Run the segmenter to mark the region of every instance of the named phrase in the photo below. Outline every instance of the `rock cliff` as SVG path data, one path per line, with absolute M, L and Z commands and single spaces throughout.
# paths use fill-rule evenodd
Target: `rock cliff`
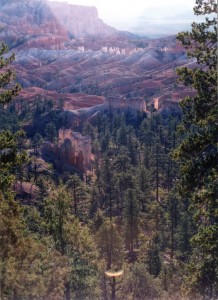
M 1 25 L 4 29 L 0 34 L 0 38 L 6 41 L 10 47 L 32 47 L 52 49 L 60 49 L 64 47 L 64 44 L 68 39 L 67 31 L 59 22 L 49 7 L 46 1 L 40 0 L 12 0 L 8 1 L 0 0 L 0 17 Z
M 48 3 L 53 13 L 63 26 L 70 33 L 72 37 L 76 38 L 80 38 L 89 35 L 100 35 L 104 36 L 107 35 L 111 35 L 117 31 L 115 29 L 105 24 L 98 16 L 98 12 L 96 8 L 97 7 L 93 7 L 74 5 L 66 3 L 54 2 L 53 1 Z
M 123 111 L 130 112 L 134 115 L 137 111 L 144 112 L 146 112 L 146 101 L 142 98 L 144 97 L 135 97 L 129 98 L 129 99 L 121 95 L 116 95 L 106 98 L 105 107 L 108 111 Z
M 0 26 L 4 28 L 4 30 L 0 32 L 0 39 L 8 43 L 10 47 L 16 48 L 17 47 L 21 48 L 30 47 L 49 49 L 64 49 L 70 42 L 70 37 L 79 38 L 91 35 L 109 35 L 117 31 L 111 27 L 106 25 L 103 21 L 98 18 L 98 13 L 96 8 L 76 5 L 71 5 L 66 3 L 52 2 L 44 0 L 0 0 Z

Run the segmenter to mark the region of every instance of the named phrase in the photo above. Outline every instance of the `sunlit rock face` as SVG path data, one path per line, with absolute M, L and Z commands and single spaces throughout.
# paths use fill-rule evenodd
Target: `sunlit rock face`
M 141 97 L 137 97 L 127 98 L 120 95 L 115 95 L 110 97 L 109 97 L 106 99 L 105 106 L 109 112 L 111 110 L 116 111 L 114 110 L 130 112 L 133 114 L 137 112 L 135 111 L 146 112 L 146 101 Z
M 91 166 L 91 159 L 92 155 L 91 150 L 91 138 L 88 136 L 82 136 L 79 132 L 74 132 L 70 129 L 59 129 L 59 139 L 57 144 L 53 144 L 49 142 L 45 142 L 41 149 L 42 157 L 54 163 L 58 169 L 62 171 L 65 170 L 71 170 L 74 168 L 81 171 L 85 170 Z
M 72 37 L 79 38 L 89 35 L 108 35 L 117 31 L 106 24 L 98 18 L 98 13 L 96 7 L 88 7 L 76 5 L 70 5 L 66 3 L 52 2 L 44 0 L 0 0 L 0 26 L 5 29 L 0 33 L 0 38 L 10 45 L 10 47 L 28 48 L 33 47 L 47 49 L 54 49 L 56 50 L 65 49 L 66 45 Z
M 79 38 L 84 37 L 88 35 L 109 35 L 115 33 L 116 31 L 115 29 L 105 24 L 102 20 L 98 18 L 98 10 L 94 7 L 83 6 L 57 2 L 49 2 L 49 5 L 53 13 L 57 18 L 60 22 L 74 38 Z
M 196 96 L 196 91 L 192 89 L 188 88 L 186 88 L 181 91 L 179 90 L 176 92 L 167 93 L 153 99 L 154 108 L 158 111 L 164 109 L 173 109 L 177 110 L 181 109 L 180 105 L 179 104 L 180 100 L 186 97 L 186 95 L 188 95 L 192 97 Z
M 59 147 L 62 149 L 63 157 L 66 153 L 66 158 L 69 163 L 77 165 L 80 169 L 82 169 L 86 167 L 89 167 L 91 162 L 91 138 L 88 136 L 83 136 L 79 133 L 78 132 L 74 132 L 70 129 L 60 129 L 59 132 Z

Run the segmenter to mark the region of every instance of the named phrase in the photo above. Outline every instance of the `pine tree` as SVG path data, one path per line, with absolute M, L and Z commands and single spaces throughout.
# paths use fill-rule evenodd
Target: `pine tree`
M 122 285 L 122 298 L 120 299 L 126 299 L 126 296 L 130 294 L 132 295 L 132 299 L 144 299 L 142 300 L 160 299 L 161 297 L 161 292 L 160 281 L 156 278 L 155 278 L 150 274 L 148 272 L 145 264 L 144 263 L 139 261 L 134 264 L 131 268 L 131 269 L 126 271 L 125 273 L 125 277 L 124 281 Z
M 52 122 L 51 122 L 47 124 L 45 128 L 45 133 L 48 140 L 49 141 L 52 143 L 54 143 L 57 139 L 57 130 L 55 124 Z
M 136 196 L 137 195 L 137 191 L 132 189 L 128 189 L 126 193 L 126 199 L 123 212 L 125 231 L 126 241 L 127 243 L 130 255 L 132 255 L 134 251 L 134 246 L 138 240 L 139 230 L 139 218 L 140 208 L 139 201 Z
M 53 297 L 63 297 L 64 293 L 64 283 L 68 274 L 67 260 L 46 241 L 43 242 L 39 241 L 27 231 L 26 225 L 23 216 L 21 206 L 13 199 L 13 195 L 8 193 L 6 198 L 0 194 L 0 246 L 0 299 L 33 299 L 37 298 L 58 299 Z
M 106 264 L 107 270 L 113 269 L 114 270 L 118 269 L 118 270 L 122 267 L 124 255 L 123 248 L 123 241 L 119 233 L 115 224 L 110 220 L 106 220 L 101 226 L 97 234 L 97 238 L 98 244 L 102 258 L 105 260 Z
M 67 187 L 71 192 L 71 194 L 73 198 L 73 201 L 74 213 L 76 217 L 78 213 L 78 203 L 82 195 L 83 190 L 82 189 L 82 182 L 78 175 L 71 175 L 68 181 L 67 182 Z
M 1 90 L 0 97 L 0 104 L 7 104 L 11 101 L 14 96 L 17 96 L 20 90 L 20 86 L 17 84 L 13 84 L 14 78 L 15 80 L 15 74 L 9 66 L 15 59 L 15 55 L 13 54 L 9 55 L 9 57 L 5 58 L 5 54 L 6 55 L 8 51 L 8 47 L 5 43 L 1 43 L 0 46 L 0 92 Z
M 158 276 L 161 270 L 161 264 L 160 253 L 160 249 L 159 245 L 160 243 L 159 238 L 157 233 L 149 242 L 149 246 L 147 252 L 147 260 L 148 270 L 150 274 L 155 276 L 156 277 Z
M 9 131 L 2 130 L 0 127 L 0 188 L 2 192 L 7 191 L 8 188 L 12 180 L 11 172 L 14 167 L 22 162 L 22 155 L 18 155 L 18 148 L 17 150 L 18 143 L 17 141 L 19 134 L 18 132 L 15 136 Z M 1 42 L 0 47 L 0 104 L 7 105 L 11 101 L 14 96 L 18 95 L 20 88 L 18 84 L 14 84 L 15 74 L 9 67 L 14 60 L 16 55 L 12 54 L 8 58 L 4 58 L 8 51 L 7 45 Z
M 217 20 L 215 14 L 217 11 L 217 5 L 216 1 L 196 0 L 196 5 L 194 11 L 196 15 L 206 15 L 205 21 L 200 23 L 193 22 L 191 32 L 184 32 L 179 34 L 178 38 L 187 50 L 188 57 L 196 60 L 196 67 L 193 69 L 184 68 L 178 69 L 179 78 L 185 85 L 190 86 L 196 90 L 196 94 L 193 98 L 187 97 L 180 103 L 184 114 L 181 132 L 186 136 L 175 152 L 175 157 L 180 160 L 181 166 L 181 182 L 182 192 L 190 196 L 191 202 L 190 210 L 193 212 L 194 220 L 197 227 L 197 233 L 192 240 L 193 252 L 192 261 L 194 262 L 189 265 L 189 272 L 187 282 L 188 287 L 193 291 L 200 292 L 204 297 L 204 299 L 215 299 L 218 295 L 218 274 L 217 270 L 218 260 L 218 241 L 217 237 L 218 227 L 218 213 L 217 190 L 216 183 L 218 175 L 217 160 L 218 162 L 217 147 L 218 138 L 217 117 L 217 29 Z
M 51 192 L 49 196 L 44 203 L 43 213 L 44 219 L 47 225 L 47 233 L 51 234 L 57 251 L 67 258 L 70 274 L 66 283 L 65 281 L 65 295 L 66 299 L 72 299 L 72 297 L 76 299 L 84 299 L 89 296 L 89 297 L 94 298 L 98 292 L 98 269 L 97 262 L 98 254 L 92 237 L 87 227 L 81 225 L 76 217 L 72 215 L 72 205 L 71 200 L 65 189 L 62 185 Z
M 63 297 L 63 286 L 68 272 L 65 258 L 62 256 L 45 242 L 38 241 L 29 231 L 24 220 L 22 207 L 17 200 L 15 202 L 14 196 L 11 190 L 11 186 L 14 179 L 15 168 L 19 166 L 21 169 L 25 159 L 25 155 L 18 149 L 21 149 L 22 132 L 18 132 L 14 135 L 9 131 L 5 131 L 0 128 L 0 246 L 0 299 L 30 299 L 38 298 L 55 299 L 55 297 Z M 2 69 L 0 73 L 0 103 L 7 105 L 13 96 L 17 95 L 19 90 L 19 86 L 10 82 L 14 79 L 14 74 L 9 68 L 10 63 L 14 60 L 14 55 L 9 56 L 9 58 L 4 59 L 7 47 L 2 43 L 0 50 L 0 69 Z
M 41 145 L 43 141 L 42 138 L 42 136 L 37 132 L 38 133 L 34 133 L 36 134 L 34 135 L 32 144 L 34 148 L 34 153 L 35 155 L 38 154 L 38 149 Z

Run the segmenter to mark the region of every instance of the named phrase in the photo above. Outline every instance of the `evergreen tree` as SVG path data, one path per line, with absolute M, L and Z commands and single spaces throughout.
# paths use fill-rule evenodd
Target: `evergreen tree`
M 113 209 L 113 204 L 114 200 L 112 197 L 114 187 L 112 185 L 112 181 L 113 175 L 112 173 L 111 162 L 108 156 L 106 155 L 105 154 L 102 166 L 101 175 L 101 179 L 100 177 L 102 187 L 103 189 L 103 193 L 102 197 L 103 203 L 106 207 L 106 208 L 109 212 L 110 221 L 111 219 L 112 221 Z
M 160 249 L 159 243 L 160 244 L 159 238 L 157 233 L 151 240 L 150 239 L 149 246 L 147 252 L 147 260 L 148 270 L 150 274 L 155 276 L 156 277 L 160 274 L 161 268 Z
M 125 230 L 126 242 L 128 246 L 129 252 L 132 255 L 134 251 L 134 245 L 138 240 L 139 231 L 140 207 L 139 202 L 136 196 L 137 195 L 137 191 L 132 189 L 128 189 L 126 193 L 126 198 L 123 213 Z
M 123 248 L 123 241 L 118 231 L 116 226 L 113 222 L 109 220 L 105 220 L 104 222 L 99 229 L 97 233 L 97 238 L 98 246 L 100 250 L 100 253 L 103 259 L 105 260 L 106 264 L 107 270 L 113 269 L 114 270 L 119 269 L 122 267 L 124 255 Z
M 76 175 L 71 175 L 67 182 L 67 189 L 71 191 L 72 191 L 73 201 L 74 210 L 74 214 L 77 215 L 78 198 L 78 192 L 80 191 L 81 187 L 81 182 L 80 178 Z
M 2 192 L 7 191 L 8 187 L 12 181 L 12 177 L 11 172 L 14 167 L 22 162 L 22 154 L 18 154 L 18 142 L 19 132 L 15 136 L 9 131 L 0 129 L 0 188 Z M 10 64 L 14 61 L 16 55 L 12 54 L 7 58 L 5 58 L 5 54 L 7 54 L 8 50 L 6 44 L 2 43 L 0 45 L 0 105 L 6 105 L 11 101 L 14 96 L 18 95 L 20 88 L 18 84 L 13 84 L 14 78 L 15 80 L 15 75 L 13 71 L 9 68 Z
M 46 137 L 48 140 L 49 141 L 52 143 L 54 143 L 57 139 L 57 130 L 55 124 L 52 122 L 51 122 L 47 124 L 45 128 L 45 131 Z
M 45 241 L 43 243 L 39 241 L 27 231 L 24 220 L 21 206 L 13 198 L 12 194 L 8 193 L 6 197 L 0 194 L 0 275 L 0 295 L 1 299 L 35 299 L 39 298 L 58 299 L 54 297 L 63 297 L 64 285 L 68 272 L 67 261 L 58 251 L 55 251 L 49 243 Z
M 56 250 L 58 251 L 67 258 L 70 272 L 70 276 L 65 284 L 65 296 L 67 300 L 72 299 L 84 299 L 87 297 L 95 298 L 98 293 L 98 269 L 97 262 L 98 254 L 93 240 L 87 227 L 80 224 L 78 219 L 72 215 L 72 209 L 71 200 L 63 186 L 61 186 L 51 193 L 49 197 L 45 200 L 43 211 L 44 219 L 47 225 L 47 231 L 53 238 Z
M 117 131 L 117 143 L 118 145 L 122 145 L 126 146 L 127 144 L 127 128 L 126 123 L 125 116 L 126 115 L 122 114 L 121 119 L 121 123 L 119 129 Z
M 53 299 L 63 297 L 63 287 L 68 271 L 66 264 L 66 260 L 46 242 L 38 241 L 29 231 L 24 220 L 22 206 L 14 199 L 14 195 L 11 191 L 12 183 L 14 179 L 15 167 L 16 169 L 19 165 L 21 169 L 25 159 L 25 155 L 19 150 L 25 146 L 21 144 L 23 133 L 18 131 L 14 136 L 9 130 L 5 131 L 0 128 L 0 246 L 0 299 L 28 299 L 41 298 Z M 0 76 L 0 102 L 5 105 L 10 101 L 12 97 L 18 93 L 19 89 L 18 84 L 13 87 L 7 85 L 15 78 L 13 72 L 9 69 L 9 65 L 14 59 L 14 54 L 5 60 L 3 55 L 6 51 L 6 46 L 2 44 L 0 50 L 0 69 L 3 69 Z
M 175 154 L 176 158 L 180 160 L 181 166 L 181 185 L 183 193 L 187 193 L 191 200 L 190 210 L 192 210 L 197 228 L 197 234 L 192 238 L 193 254 L 188 275 L 187 284 L 192 291 L 200 292 L 204 297 L 204 299 L 214 299 L 218 297 L 218 274 L 217 270 L 218 260 L 218 241 L 217 237 L 218 227 L 218 213 L 217 190 L 216 183 L 218 175 L 217 160 L 218 160 L 217 149 L 218 136 L 217 131 L 217 52 L 217 20 L 215 14 L 217 11 L 217 4 L 215 0 L 208 1 L 204 0 L 196 0 L 196 4 L 194 11 L 196 15 L 206 15 L 205 21 L 200 23 L 193 22 L 191 32 L 184 32 L 179 34 L 178 38 L 187 50 L 188 57 L 196 60 L 197 66 L 193 69 L 184 68 L 178 69 L 179 78 L 184 84 L 192 87 L 196 90 L 196 94 L 193 98 L 187 97 L 182 101 L 181 106 L 184 114 L 183 121 L 181 128 L 181 133 L 185 134 L 185 138 L 176 150 Z
M 15 60 L 15 55 L 13 54 L 6 58 L 5 59 L 5 55 L 8 51 L 8 46 L 4 43 L 0 43 L 0 91 L 1 89 L 0 98 L 0 104 L 7 104 L 11 101 L 14 96 L 18 95 L 18 94 L 20 90 L 20 86 L 18 84 L 14 84 L 11 88 L 11 84 L 15 78 L 15 73 L 9 67 L 11 63 Z
M 42 137 L 38 132 L 36 133 L 35 134 L 33 138 L 33 144 L 32 142 L 34 149 L 34 154 L 36 155 L 38 152 L 38 148 L 41 146 L 42 142 Z
M 140 198 L 142 207 L 142 211 L 144 212 L 146 211 L 146 207 L 149 202 L 151 197 L 150 178 L 149 173 L 144 166 L 140 166 L 137 170 L 137 186 L 140 192 L 141 196 Z
M 126 271 L 124 282 L 122 285 L 122 294 L 121 292 L 122 298 L 120 299 L 126 299 L 126 295 L 130 294 L 133 297 L 130 299 L 140 299 L 147 300 L 156 299 L 160 299 L 161 293 L 160 281 L 149 274 L 147 270 L 146 265 L 140 262 L 137 262 L 137 263 L 133 265 L 131 269 Z

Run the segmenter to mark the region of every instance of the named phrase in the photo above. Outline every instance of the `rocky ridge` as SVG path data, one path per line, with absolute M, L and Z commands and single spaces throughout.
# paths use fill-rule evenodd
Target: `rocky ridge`
M 33 47 L 47 49 L 62 49 L 66 48 L 72 38 L 81 38 L 90 35 L 100 35 L 105 36 L 110 35 L 116 32 L 115 29 L 107 25 L 101 20 L 98 17 L 98 13 L 96 7 L 88 7 L 75 5 L 71 5 L 66 3 L 52 2 L 44 0 L 8 0 L 10 1 L 0 0 L 0 25 L 5 29 L 0 32 L 0 39 L 8 43 L 11 48 L 17 48 L 21 49 Z
M 34 101 L 34 95 L 40 94 L 55 101 L 59 98 L 64 98 L 64 110 L 73 110 L 100 104 L 107 103 L 109 98 L 117 97 L 118 101 L 113 102 L 115 107 L 122 103 L 121 107 L 132 106 L 144 108 L 144 102 L 154 102 L 154 98 L 170 94 L 174 95 L 177 91 L 176 98 L 171 100 L 179 101 L 180 93 L 184 92 L 184 87 L 179 86 L 176 82 L 175 68 L 188 63 L 184 49 L 178 45 L 174 36 L 166 38 L 150 40 L 136 37 L 131 34 L 119 32 L 103 23 L 98 17 L 97 8 L 72 5 L 66 3 L 52 2 L 44 0 L 0 0 L 0 20 L 4 27 L 0 34 L 0 39 L 5 40 L 16 54 L 16 61 L 14 65 L 17 74 L 17 78 L 23 88 L 21 96 L 30 101 Z
M 65 102 L 69 103 L 69 99 L 75 99 L 79 93 L 81 95 L 95 95 L 107 98 L 119 95 L 130 100 L 140 97 L 148 101 L 163 94 L 168 94 L 177 90 L 177 93 L 183 92 L 183 88 L 176 83 L 176 77 L 175 68 L 186 64 L 187 60 L 184 54 L 184 50 L 176 44 L 175 37 L 171 38 L 147 42 L 147 46 L 143 48 L 136 48 L 131 50 L 132 45 L 127 48 L 125 54 L 118 54 L 105 52 L 105 46 L 97 51 L 86 49 L 80 51 L 74 49 L 52 50 L 30 48 L 17 51 L 15 65 L 19 80 L 24 89 L 29 89 L 34 86 L 42 92 L 43 90 L 58 94 L 65 98 Z M 80 105 L 77 107 L 68 106 L 68 109 L 76 109 L 84 106 Z M 93 102 L 86 107 L 93 106 Z M 83 96 L 84 100 L 88 96 Z M 34 74 L 31 73 L 34 68 Z M 134 101 L 130 102 L 134 105 Z

